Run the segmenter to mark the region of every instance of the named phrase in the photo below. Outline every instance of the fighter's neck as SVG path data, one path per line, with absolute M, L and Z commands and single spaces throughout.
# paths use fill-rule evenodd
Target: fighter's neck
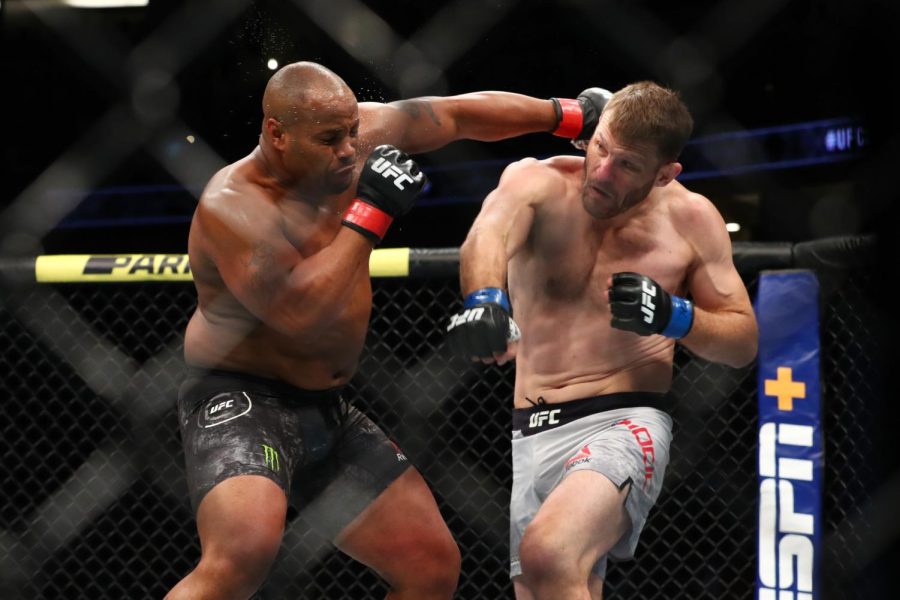
M 263 175 L 269 177 L 285 190 L 290 190 L 296 187 L 294 179 L 269 148 L 266 148 L 265 144 L 261 138 L 259 143 L 250 154 L 251 161 L 253 160 Z
M 593 219 L 593 228 L 600 233 L 611 232 L 623 229 L 642 219 L 646 215 L 653 212 L 659 204 L 662 195 L 659 188 L 652 188 L 649 194 L 640 202 L 630 207 L 624 212 L 608 219 Z

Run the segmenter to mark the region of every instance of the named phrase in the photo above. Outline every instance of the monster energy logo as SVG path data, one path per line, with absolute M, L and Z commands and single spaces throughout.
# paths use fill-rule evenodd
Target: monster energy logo
M 274 472 L 278 472 L 280 467 L 279 464 L 279 459 L 277 451 L 273 448 L 267 445 L 263 444 L 265 465 L 269 468 Z

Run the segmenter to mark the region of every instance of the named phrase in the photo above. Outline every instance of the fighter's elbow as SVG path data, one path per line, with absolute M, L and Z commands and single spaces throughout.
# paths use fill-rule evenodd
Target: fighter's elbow
M 740 352 L 735 355 L 734 359 L 729 366 L 738 369 L 747 367 L 753 363 L 757 355 L 757 347 L 755 346 L 742 348 Z
M 754 328 L 753 333 L 742 338 L 740 342 L 736 344 L 732 355 L 728 365 L 734 368 L 743 368 L 749 366 L 756 359 L 758 351 L 758 335 Z

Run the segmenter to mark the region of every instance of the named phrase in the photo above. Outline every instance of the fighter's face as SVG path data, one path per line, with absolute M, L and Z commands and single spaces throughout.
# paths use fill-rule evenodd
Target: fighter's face
M 357 159 L 357 143 L 359 127 L 358 105 L 354 97 L 350 95 L 330 99 L 326 102 L 311 102 L 295 124 L 288 128 L 289 138 L 284 154 L 285 165 L 297 179 L 298 186 L 311 192 L 325 195 L 338 194 L 349 188 L 353 183 Z
M 647 143 L 630 143 L 620 142 L 613 137 L 602 118 L 588 146 L 584 166 L 585 171 L 582 193 L 582 201 L 587 212 L 597 219 L 609 219 L 623 213 L 644 200 L 653 188 L 660 180 L 660 172 L 663 166 L 654 145 Z

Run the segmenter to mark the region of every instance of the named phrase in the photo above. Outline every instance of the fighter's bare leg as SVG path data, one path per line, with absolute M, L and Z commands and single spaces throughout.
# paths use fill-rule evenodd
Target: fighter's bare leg
M 589 578 L 588 585 L 591 600 L 602 600 L 603 580 L 591 572 Z M 522 581 L 522 577 L 518 576 L 513 578 L 514 591 L 516 600 L 534 600 L 534 596 L 525 585 Z
M 629 485 L 620 490 L 606 477 L 596 472 L 584 470 L 570 473 L 549 496 L 525 531 L 519 550 L 523 575 L 514 582 L 518 599 L 597 600 L 602 597 L 602 581 L 595 577 L 590 581 L 592 568 L 599 558 L 608 552 L 628 530 L 631 524 L 624 505 Z M 520 589 L 531 594 L 519 596 Z
M 196 568 L 169 592 L 165 600 L 247 599 L 262 585 L 281 545 L 286 515 L 287 503 L 283 490 L 269 478 L 253 475 L 231 477 L 218 484 L 205 496 L 198 509 L 197 522 L 201 546 L 201 559 Z
M 431 492 L 421 475 L 413 468 L 409 468 L 341 532 L 335 543 L 340 550 L 378 572 L 392 588 L 386 598 L 393 600 L 414 599 L 423 600 L 451 598 L 458 584 L 461 559 L 459 550 L 441 515 Z

